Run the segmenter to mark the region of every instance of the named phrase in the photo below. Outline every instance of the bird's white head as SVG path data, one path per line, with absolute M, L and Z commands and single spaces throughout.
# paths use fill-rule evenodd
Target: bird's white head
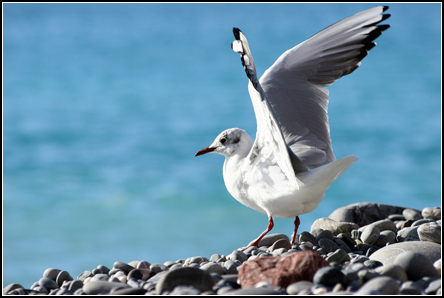
M 202 155 L 208 153 L 216 153 L 229 157 L 235 154 L 239 154 L 243 157 L 247 155 L 251 149 L 253 142 L 250 136 L 244 130 L 237 128 L 232 128 L 226 130 L 219 134 L 211 145 L 197 152 L 195 156 Z

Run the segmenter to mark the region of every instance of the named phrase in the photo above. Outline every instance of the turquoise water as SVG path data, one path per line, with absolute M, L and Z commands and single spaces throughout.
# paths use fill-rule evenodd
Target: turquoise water
M 222 176 L 223 157 L 218 155 L 194 156 L 197 151 L 209 145 L 223 129 L 239 126 L 254 136 L 256 122 L 247 89 L 247 80 L 238 55 L 231 50 L 232 27 L 239 27 L 248 38 L 259 73 L 263 73 L 283 52 L 336 21 L 378 4 L 4 4 L 3 55 L 3 285 L 16 282 L 29 287 L 50 267 L 66 270 L 74 277 L 101 264 L 111 267 L 114 261 L 146 260 L 153 263 L 201 255 L 209 257 L 214 253 L 227 254 L 250 241 L 266 228 L 267 216 L 241 205 L 231 197 L 225 188 Z M 378 44 L 364 60 L 360 69 L 331 86 L 329 113 L 334 150 L 337 158 L 354 153 L 360 158 L 327 192 L 318 209 L 301 217 L 300 232 L 308 230 L 315 219 L 328 216 L 334 209 L 352 203 L 366 201 L 421 208 L 441 205 L 441 25 L 440 4 L 392 4 L 387 12 L 393 15 L 387 22 L 393 26 L 377 39 Z M 293 220 L 277 218 L 273 232 L 292 234 Z

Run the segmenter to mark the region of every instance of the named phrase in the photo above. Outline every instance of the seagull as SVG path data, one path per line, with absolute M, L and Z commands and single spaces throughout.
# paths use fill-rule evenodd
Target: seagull
M 267 215 L 269 222 L 266 230 L 243 249 L 253 246 L 257 247 L 260 241 L 274 226 L 273 217 L 286 218 L 295 218 L 291 244 L 294 246 L 300 221 L 298 216 L 312 211 L 318 207 L 330 185 L 350 167 L 358 158 L 352 154 L 337 160 L 333 153 L 327 111 L 329 91 L 325 88 L 340 78 L 351 73 L 360 66 L 361 61 L 376 44 L 374 40 L 391 26 L 378 24 L 391 16 L 383 13 L 389 7 L 379 6 L 361 12 L 344 19 L 326 28 L 305 41 L 283 53 L 269 69 L 258 80 L 254 61 L 245 35 L 237 28 L 233 28 L 235 40 L 232 44 L 232 50 L 240 54 L 242 63 L 249 80 L 248 87 L 257 122 L 257 130 L 255 142 L 244 130 L 237 128 L 230 128 L 219 134 L 211 145 L 197 152 L 195 157 L 208 153 L 217 153 L 225 156 L 223 168 L 223 177 L 227 190 L 238 201 L 246 206 Z

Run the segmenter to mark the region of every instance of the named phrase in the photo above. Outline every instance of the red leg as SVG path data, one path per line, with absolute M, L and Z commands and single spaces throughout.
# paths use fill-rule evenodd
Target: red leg
M 251 242 L 246 248 L 242 249 L 243 250 L 244 250 L 249 247 L 254 246 L 258 247 L 258 245 L 260 241 L 274 226 L 273 218 L 270 215 L 269 218 L 269 223 L 267 229 L 256 239 Z
M 295 227 L 294 231 L 292 235 L 291 245 L 294 245 L 296 239 L 297 233 L 298 228 L 300 224 L 300 221 L 297 215 L 294 222 L 295 226 Z

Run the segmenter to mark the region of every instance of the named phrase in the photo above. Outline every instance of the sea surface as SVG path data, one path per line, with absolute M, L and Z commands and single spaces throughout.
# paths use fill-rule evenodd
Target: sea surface
M 256 122 L 247 87 L 247 80 L 238 55 L 231 50 L 232 28 L 239 27 L 247 37 L 260 75 L 284 52 L 336 21 L 380 4 L 34 4 L 5 3 L 3 10 L 3 285 L 19 283 L 28 288 L 50 267 L 66 270 L 74 277 L 101 264 L 111 268 L 115 261 L 145 260 L 155 264 L 195 256 L 210 256 L 214 253 L 227 255 L 257 237 L 267 227 L 267 216 L 243 206 L 230 196 L 224 185 L 222 174 L 223 157 L 215 154 L 194 158 L 196 151 L 208 146 L 221 131 L 231 127 L 243 127 L 254 139 Z M 327 216 L 337 208 L 357 202 L 374 202 L 419 208 L 441 206 L 441 4 L 392 4 L 387 12 L 393 15 L 383 22 L 392 26 L 377 39 L 377 44 L 354 73 L 341 79 L 330 87 L 329 115 L 334 152 L 338 158 L 355 153 L 360 159 L 331 186 L 317 210 L 301 216 L 300 232 L 308 230 L 315 219 Z M 276 219 L 273 232 L 292 235 L 293 219 Z

